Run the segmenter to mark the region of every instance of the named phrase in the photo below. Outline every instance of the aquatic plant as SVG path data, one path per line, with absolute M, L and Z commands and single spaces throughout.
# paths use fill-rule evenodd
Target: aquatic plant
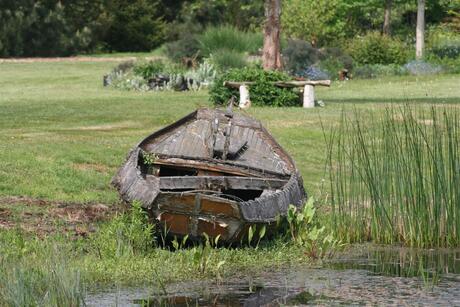
M 96 235 L 90 238 L 92 247 L 96 252 L 100 259 L 110 258 L 129 257 L 138 254 L 143 254 L 152 250 L 154 246 L 154 226 L 148 222 L 148 216 L 141 206 L 139 202 L 133 202 L 132 207 L 130 212 L 116 216 L 113 220 L 108 223 L 103 225 Z
M 338 248 L 342 246 L 341 242 L 335 239 L 331 233 L 326 233 L 326 226 L 319 227 L 315 221 L 316 213 L 316 209 L 314 206 L 314 200 L 311 196 L 301 211 L 291 204 L 288 210 L 286 219 L 288 224 L 288 231 L 293 243 L 302 247 L 306 248 L 307 252 L 306 253 L 313 259 L 328 257 Z
M 428 110 L 407 105 L 402 107 L 389 107 L 382 113 L 363 113 L 356 110 L 349 116 L 344 109 L 338 127 L 333 129 L 328 140 L 328 165 L 331 187 L 330 203 L 331 207 L 331 223 L 338 237 L 349 242 L 372 240 L 379 243 L 402 243 L 409 246 L 425 247 L 459 246 L 460 216 L 460 111 L 454 107 L 439 107 L 433 106 Z

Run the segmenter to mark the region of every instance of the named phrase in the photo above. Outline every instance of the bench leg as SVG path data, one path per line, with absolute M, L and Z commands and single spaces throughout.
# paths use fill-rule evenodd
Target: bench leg
M 239 88 L 240 99 L 239 102 L 239 106 L 241 109 L 245 109 L 249 108 L 251 104 L 249 95 L 249 91 L 247 87 L 245 85 L 241 85 Z
M 312 85 L 306 85 L 304 86 L 303 99 L 303 107 L 306 108 L 313 108 L 314 106 L 315 95 L 314 94 L 314 86 Z

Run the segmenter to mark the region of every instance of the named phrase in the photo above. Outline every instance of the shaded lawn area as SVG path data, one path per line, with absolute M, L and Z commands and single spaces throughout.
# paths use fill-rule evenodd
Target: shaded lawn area
M 119 197 L 109 184 L 111 178 L 131 147 L 150 133 L 176 120 L 201 106 L 211 106 L 206 92 L 157 92 L 143 93 L 114 90 L 102 87 L 102 76 L 116 64 L 112 62 L 58 62 L 54 63 L 0 63 L 0 197 L 18 196 L 65 201 L 115 203 Z M 344 106 L 372 110 L 385 108 L 386 103 L 460 103 L 460 75 L 442 75 L 437 76 L 414 77 L 410 76 L 370 80 L 353 80 L 345 82 L 335 82 L 331 88 L 317 88 L 317 98 L 327 103 L 325 108 L 306 109 L 300 108 L 251 108 L 247 112 L 261 121 L 295 160 L 302 173 L 307 191 L 313 195 L 318 193 L 324 174 L 325 147 L 321 121 L 327 127 L 336 123 Z

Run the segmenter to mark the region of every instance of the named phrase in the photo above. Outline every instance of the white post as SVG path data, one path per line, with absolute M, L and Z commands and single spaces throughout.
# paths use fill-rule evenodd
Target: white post
M 314 101 L 315 97 L 314 92 L 314 86 L 312 85 L 306 85 L 304 86 L 303 101 L 303 107 L 306 108 L 313 108 L 314 106 Z
M 239 102 L 239 106 L 241 109 L 245 109 L 249 108 L 251 104 L 249 95 L 249 91 L 245 85 L 240 85 L 239 90 L 240 98 Z

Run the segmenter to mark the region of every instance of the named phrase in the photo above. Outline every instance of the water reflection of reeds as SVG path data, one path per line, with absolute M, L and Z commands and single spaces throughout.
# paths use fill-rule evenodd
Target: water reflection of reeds
M 352 257 L 331 262 L 331 266 L 337 269 L 363 269 L 377 275 L 404 277 L 408 278 L 415 277 L 421 278 L 428 283 L 436 283 L 443 276 L 451 274 L 460 274 L 460 250 L 426 250 L 402 248 L 382 248 L 370 249 Z

